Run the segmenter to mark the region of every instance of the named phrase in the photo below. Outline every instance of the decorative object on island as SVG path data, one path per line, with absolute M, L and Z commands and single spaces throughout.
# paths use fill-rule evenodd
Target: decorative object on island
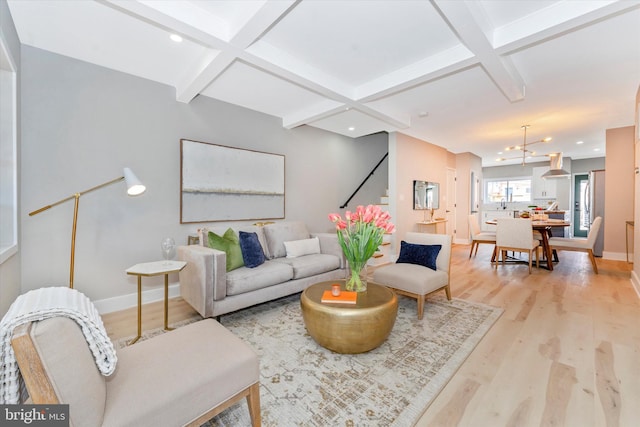
M 70 266 L 69 287 L 73 289 L 74 271 L 75 243 L 79 202 L 81 196 L 88 193 L 110 185 L 120 181 L 125 180 L 127 187 L 127 194 L 130 196 L 137 196 L 145 192 L 146 188 L 129 168 L 125 167 L 122 176 L 89 189 L 75 194 L 29 213 L 29 216 L 33 216 L 60 204 L 72 199 L 75 200 L 73 220 L 72 231 L 70 257 Z
M 348 262 L 351 273 L 345 284 L 346 291 L 366 292 L 367 287 L 366 268 L 367 262 L 374 254 L 382 243 L 384 233 L 394 233 L 395 227 L 390 221 L 390 215 L 378 206 L 369 205 L 366 207 L 358 206 L 355 212 L 346 211 L 344 220 L 336 213 L 329 214 L 329 219 L 335 224 L 339 243 Z

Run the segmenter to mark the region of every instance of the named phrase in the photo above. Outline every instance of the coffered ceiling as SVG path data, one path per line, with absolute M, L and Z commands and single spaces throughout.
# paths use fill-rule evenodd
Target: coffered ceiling
M 384 131 L 398 131 L 446 148 L 455 153 L 470 151 L 482 157 L 484 166 L 495 165 L 497 157 L 510 157 L 497 152 L 523 141 L 522 125 L 529 124 L 527 139 L 536 140 L 552 135 L 552 143 L 537 146 L 541 153 L 558 152 L 576 159 L 605 155 L 605 129 L 634 125 L 635 95 L 640 83 L 640 0 L 610 1 L 578 1 L 327 0 L 271 1 L 233 0 L 44 0 L 7 0 L 21 43 L 173 86 L 177 102 L 189 103 L 197 96 L 210 97 L 278 117 L 285 128 L 308 125 L 353 137 Z M 182 36 L 180 44 L 169 39 L 171 33 Z M 519 163 L 521 158 L 504 163 Z

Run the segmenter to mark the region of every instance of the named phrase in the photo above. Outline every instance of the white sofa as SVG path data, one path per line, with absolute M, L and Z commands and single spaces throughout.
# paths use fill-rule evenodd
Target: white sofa
M 304 223 L 299 221 L 284 221 L 260 226 L 245 226 L 234 228 L 235 232 L 243 231 L 256 233 L 267 260 L 263 264 L 253 268 L 245 266 L 226 272 L 226 252 L 206 247 L 209 230 L 222 236 L 229 227 L 219 227 L 200 230 L 200 245 L 178 246 L 178 259 L 187 262 L 187 266 L 179 273 L 181 295 L 202 317 L 214 317 L 299 292 L 314 283 L 345 278 L 347 264 L 335 233 L 321 233 L 311 234 Z M 291 258 L 287 256 L 285 242 L 295 242 L 314 237 L 319 239 L 320 252 Z

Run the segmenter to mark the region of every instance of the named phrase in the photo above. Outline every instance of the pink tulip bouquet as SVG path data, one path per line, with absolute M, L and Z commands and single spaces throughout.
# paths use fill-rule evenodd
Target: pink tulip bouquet
M 362 278 L 360 274 L 367 264 L 368 259 L 372 257 L 382 243 L 384 234 L 395 232 L 395 227 L 390 221 L 390 216 L 387 212 L 383 212 L 379 206 L 369 205 L 366 207 L 358 206 L 355 212 L 346 211 L 344 220 L 336 213 L 329 214 L 329 220 L 336 224 L 337 236 L 351 271 L 351 276 L 346 283 L 346 290 L 362 292 L 366 290 L 366 280 Z

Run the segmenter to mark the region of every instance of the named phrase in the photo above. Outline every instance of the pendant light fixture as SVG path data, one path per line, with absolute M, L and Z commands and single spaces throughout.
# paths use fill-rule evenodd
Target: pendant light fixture
M 524 165 L 526 164 L 526 157 L 535 157 L 540 155 L 536 155 L 535 151 L 531 151 L 528 147 L 534 144 L 541 143 L 547 143 L 553 139 L 550 137 L 546 137 L 540 140 L 529 142 L 527 140 L 527 130 L 531 125 L 522 125 L 521 128 L 524 132 L 523 139 L 523 144 L 521 145 L 510 146 L 505 148 L 505 152 L 506 151 L 522 150 L 522 159 L 521 164 Z M 502 161 L 509 160 L 509 158 L 498 158 L 497 161 Z M 514 157 L 511 159 L 518 158 L 520 157 Z

